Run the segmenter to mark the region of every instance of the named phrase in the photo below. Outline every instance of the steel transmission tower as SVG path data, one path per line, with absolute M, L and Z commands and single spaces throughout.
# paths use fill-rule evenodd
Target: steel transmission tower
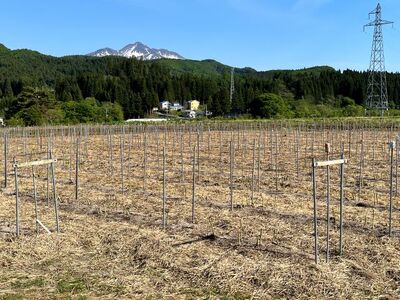
M 390 24 L 393 24 L 393 22 L 382 20 L 382 9 L 380 4 L 378 3 L 377 7 L 368 16 L 375 15 L 375 20 L 365 25 L 364 28 L 369 27 L 374 27 L 374 32 L 370 64 L 368 78 L 367 96 L 366 103 L 366 108 L 369 110 L 380 110 L 383 116 L 384 111 L 388 110 L 388 99 L 386 75 L 383 39 L 383 35 L 382 26 Z
M 233 98 L 235 89 L 234 82 L 234 76 L 235 68 L 232 68 L 231 73 L 231 77 L 230 94 L 230 103 L 232 107 Z

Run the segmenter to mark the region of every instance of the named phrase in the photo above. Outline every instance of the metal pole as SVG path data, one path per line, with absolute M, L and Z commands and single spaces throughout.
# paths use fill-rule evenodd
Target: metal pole
M 393 158 L 394 150 L 396 146 L 395 142 L 394 141 L 389 144 L 390 148 L 390 190 L 389 194 L 390 194 L 389 214 L 389 235 L 391 238 L 392 234 L 392 224 L 393 204 Z
M 278 180 L 279 182 L 278 173 L 278 130 L 276 130 L 275 133 L 275 180 L 276 192 L 278 192 Z
M 261 164 L 261 135 L 259 135 L 258 145 L 257 162 L 257 192 L 260 192 L 260 182 Z M 265 152 L 265 141 L 264 139 L 263 149 Z M 263 135 L 264 137 L 265 140 L 265 135 Z
M 46 165 L 47 170 L 46 177 L 46 188 L 47 206 L 51 205 L 50 204 L 50 194 L 49 196 L 50 190 L 50 170 L 49 172 L 50 166 L 48 165 Z M 49 156 L 50 152 L 50 145 L 48 141 L 47 156 L 47 158 L 50 159 L 52 158 Z
M 163 213 L 162 211 L 163 227 L 164 231 L 166 228 L 166 189 L 166 162 L 165 145 L 163 148 L 163 202 L 162 207 Z
M 328 165 L 326 168 L 327 186 L 326 185 L 327 190 L 327 194 L 326 196 L 327 202 L 327 207 L 326 216 L 327 220 L 326 227 L 326 260 L 327 264 L 329 261 L 329 257 L 330 249 L 329 245 L 330 233 L 330 168 Z M 330 145 L 328 142 L 326 145 L 325 143 L 325 148 L 327 156 L 327 160 L 329 161 Z
M 38 207 L 37 194 L 36 177 L 35 173 L 34 166 L 32 166 L 32 176 L 33 184 L 34 194 L 35 212 L 35 217 L 36 231 L 38 235 L 39 233 L 38 214 Z
M 233 180 L 234 158 L 234 146 L 233 141 L 230 141 L 230 210 L 233 211 Z
M 200 133 L 198 128 L 197 135 L 197 174 L 198 172 L 197 179 L 200 184 Z
M 398 192 L 398 166 L 399 156 L 399 152 L 396 146 L 396 153 L 395 166 L 395 196 L 397 196 Z M 399 140 L 399 136 L 397 136 L 396 139 L 396 144 L 397 146 L 397 144 Z
M 16 236 L 18 236 L 20 235 L 19 218 L 19 197 L 18 178 L 18 170 L 16 158 L 14 157 L 13 161 L 14 165 L 14 170 L 15 186 L 16 204 Z
M 144 135 L 144 148 L 143 168 L 143 188 L 144 194 L 146 194 L 146 190 L 147 186 L 146 187 L 147 169 L 147 133 L 145 130 Z M 163 158 L 165 155 L 165 147 L 164 145 L 163 152 Z M 165 140 L 164 141 L 165 143 Z
M 220 129 L 219 134 L 219 169 L 222 170 L 223 153 L 222 148 L 222 134 L 221 130 L 223 129 Z M 222 172 L 221 173 L 222 175 Z
M 4 135 L 4 188 L 7 188 L 8 170 L 8 151 L 8 137 L 6 133 Z
M 77 138 L 76 143 L 76 153 L 75 176 L 75 200 L 78 200 L 79 182 L 79 159 L 80 161 L 79 155 L 80 143 L 79 138 Z
M 351 152 L 352 148 L 351 150 L 352 142 L 352 132 L 349 127 L 348 136 L 348 144 L 349 158 L 351 158 Z
M 113 158 L 113 132 L 111 129 L 109 137 L 109 150 L 110 152 L 109 151 L 110 158 L 109 156 L 110 162 L 111 177 L 115 176 L 114 175 Z
M 297 135 L 296 140 L 297 138 L 296 147 L 296 164 L 297 180 L 299 181 L 300 174 L 299 163 L 299 151 L 300 143 L 300 139 L 299 134 L 300 136 L 300 132 L 298 129 L 296 132 Z
M 314 247 L 315 263 L 318 264 L 318 244 L 317 219 L 317 208 L 316 181 L 316 175 L 315 158 L 313 158 L 312 161 L 312 172 L 313 192 L 313 196 L 314 216 Z
M 69 137 L 69 179 L 70 183 L 73 183 L 72 176 L 72 161 L 73 153 L 72 155 L 73 149 L 73 143 L 72 134 L 70 134 Z
M 124 137 L 120 136 L 120 155 L 121 173 L 121 193 L 124 194 L 124 149 L 125 139 L 124 134 L 123 132 L 123 136 Z
M 345 165 L 343 162 L 340 167 L 340 241 L 339 245 L 340 251 L 340 256 L 344 255 L 343 254 L 343 223 L 344 203 L 344 179 Z M 344 155 L 342 152 L 341 158 L 344 159 Z
M 59 219 L 58 202 L 56 190 L 56 183 L 55 172 L 54 163 L 53 161 L 50 165 L 51 171 L 52 180 L 53 190 L 53 195 L 55 211 L 56 223 L 57 233 L 59 233 L 60 232 Z M 53 158 L 51 149 L 49 152 L 49 158 L 51 159 Z
M 255 157 L 256 145 L 256 141 L 254 138 L 253 147 L 253 160 L 252 169 L 251 186 L 251 205 L 255 204 L 254 203 L 254 194 L 255 176 Z
M 359 185 L 358 196 L 358 200 L 361 201 L 361 194 L 363 186 L 363 175 L 364 157 L 364 147 L 363 134 L 362 132 L 361 147 L 361 155 L 360 160 L 359 177 Z
M 184 181 L 184 164 L 183 147 L 183 135 L 185 134 L 181 132 L 180 139 L 180 148 L 181 164 L 181 182 L 183 185 Z
M 192 177 L 192 223 L 195 223 L 195 190 L 196 172 L 196 146 L 194 146 L 193 151 L 193 156 Z

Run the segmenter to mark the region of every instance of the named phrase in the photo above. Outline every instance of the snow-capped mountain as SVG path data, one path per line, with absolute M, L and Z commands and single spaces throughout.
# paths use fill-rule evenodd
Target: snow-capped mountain
M 136 43 L 128 45 L 118 51 L 110 48 L 106 48 L 98 50 L 92 53 L 88 54 L 88 56 L 102 57 L 107 56 L 121 56 L 129 58 L 135 57 L 135 58 L 143 60 L 152 60 L 164 58 L 173 59 L 183 59 L 185 58 L 175 52 L 170 51 L 165 49 L 157 49 L 151 48 L 137 41 Z
M 93 56 L 99 57 L 110 56 L 118 56 L 119 54 L 119 52 L 113 49 L 109 48 L 104 48 L 96 51 L 88 55 Z

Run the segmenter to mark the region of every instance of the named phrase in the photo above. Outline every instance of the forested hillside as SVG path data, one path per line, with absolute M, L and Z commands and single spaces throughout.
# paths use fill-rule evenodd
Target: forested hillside
M 251 114 L 263 117 L 296 117 L 358 115 L 363 113 L 362 105 L 365 98 L 365 88 L 368 74 L 349 70 L 341 72 L 328 67 L 317 67 L 300 70 L 283 70 L 259 72 L 249 68 L 235 70 L 235 94 L 232 106 L 229 101 L 230 79 L 231 68 L 215 61 L 166 60 L 146 61 L 116 57 L 97 58 L 84 56 L 75 56 L 58 58 L 44 55 L 30 50 L 18 50 L 12 51 L 1 45 L 0 50 L 0 111 L 12 124 L 31 125 L 50 123 L 105 122 L 122 120 L 123 118 L 142 117 L 163 99 L 182 103 L 191 99 L 196 99 L 207 105 L 213 116 Z M 388 89 L 391 108 L 400 108 L 400 74 L 391 72 L 388 76 Z

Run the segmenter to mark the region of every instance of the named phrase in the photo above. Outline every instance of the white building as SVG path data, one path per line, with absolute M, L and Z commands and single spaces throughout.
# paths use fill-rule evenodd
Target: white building
M 171 106 L 171 103 L 169 101 L 165 100 L 161 102 L 160 103 L 160 109 L 163 110 L 169 110 Z
M 183 107 L 180 103 L 173 103 L 169 108 L 169 110 L 174 111 L 180 111 L 184 108 Z

